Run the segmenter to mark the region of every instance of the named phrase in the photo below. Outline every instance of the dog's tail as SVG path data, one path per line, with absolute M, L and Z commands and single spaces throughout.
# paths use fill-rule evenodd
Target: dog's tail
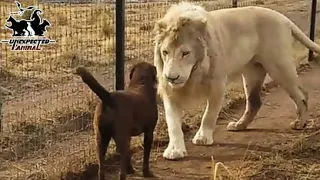
M 104 104 L 109 106 L 112 107 L 113 107 L 113 101 L 110 93 L 92 76 L 92 74 L 87 71 L 84 67 L 78 67 L 76 70 L 76 74 L 80 76 L 85 84 L 87 84 L 90 89 L 101 99 Z

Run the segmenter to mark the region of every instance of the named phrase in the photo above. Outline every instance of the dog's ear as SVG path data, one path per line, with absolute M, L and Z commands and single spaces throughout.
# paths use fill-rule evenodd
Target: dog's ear
M 134 70 L 135 72 L 135 67 L 133 67 L 130 72 L 129 78 L 131 81 L 133 74 Z
M 155 75 L 157 75 L 157 70 L 155 66 L 153 66 L 153 70 Z
M 155 83 L 154 88 L 157 88 L 158 86 L 157 72 L 157 68 L 154 66 L 153 65 L 154 77 L 154 81 Z

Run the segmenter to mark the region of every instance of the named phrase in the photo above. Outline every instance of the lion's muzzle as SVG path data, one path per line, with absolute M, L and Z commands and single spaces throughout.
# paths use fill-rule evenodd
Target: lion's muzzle
M 169 76 L 165 75 L 165 78 L 169 85 L 173 88 L 174 88 L 174 89 L 183 87 L 185 85 L 185 81 L 184 81 L 179 77 L 181 77 L 180 75 L 174 76 Z
M 171 83 L 175 83 L 175 81 L 179 79 L 180 75 L 178 75 L 175 77 L 165 75 L 166 80 Z

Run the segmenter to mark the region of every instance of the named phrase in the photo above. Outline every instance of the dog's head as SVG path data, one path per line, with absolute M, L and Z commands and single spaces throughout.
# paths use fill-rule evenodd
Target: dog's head
M 51 24 L 48 22 L 50 21 L 48 21 L 45 19 L 44 18 L 42 25 L 43 23 L 44 28 L 45 26 L 49 26 L 50 28 Z
M 135 64 L 131 70 L 129 75 L 130 81 L 129 86 L 131 85 L 135 85 L 139 84 L 149 86 L 156 87 L 157 83 L 157 72 L 155 66 L 154 66 L 149 63 L 145 62 L 141 62 L 136 64 Z
M 7 22 L 14 22 L 16 20 L 10 15 L 7 20 Z

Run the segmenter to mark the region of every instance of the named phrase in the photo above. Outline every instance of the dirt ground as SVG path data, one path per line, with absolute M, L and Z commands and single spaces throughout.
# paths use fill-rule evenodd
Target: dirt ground
M 263 98 L 263 105 L 254 122 L 249 126 L 248 130 L 241 132 L 228 132 L 225 127 L 231 118 L 223 118 L 219 120 L 217 128 L 214 137 L 215 143 L 211 146 L 206 147 L 200 146 L 196 146 L 191 143 L 191 139 L 196 131 L 189 132 L 185 139 L 188 153 L 188 157 L 183 160 L 175 161 L 170 161 L 166 160 L 162 157 L 162 153 L 165 147 L 155 150 L 152 154 L 151 168 L 156 176 L 154 179 L 177 180 L 182 179 L 187 180 L 204 179 L 208 180 L 212 177 L 213 173 L 212 167 L 213 163 L 212 158 L 217 162 L 222 162 L 228 167 L 235 169 L 242 167 L 247 164 L 246 158 L 253 154 L 266 153 L 271 153 L 279 144 L 281 148 L 286 147 L 285 144 L 299 140 L 302 134 L 308 134 L 316 130 L 295 131 L 290 129 L 289 124 L 296 117 L 294 104 L 282 88 L 276 87 L 269 90 Z M 310 97 L 309 102 L 309 119 L 319 123 L 320 111 L 319 98 L 320 100 L 320 66 L 315 66 L 306 73 L 301 73 L 299 78 L 303 85 L 309 92 Z M 137 170 L 135 174 L 127 177 L 129 179 L 143 179 L 141 171 L 142 157 L 142 150 L 139 150 L 134 156 L 134 166 Z M 306 157 L 305 163 L 312 163 L 315 164 L 320 163 L 319 151 Z M 232 109 L 233 114 L 232 117 L 239 118 L 244 110 L 243 102 Z M 107 172 L 109 175 L 108 179 L 117 179 L 118 166 L 111 171 Z M 243 174 L 244 178 L 236 177 L 238 179 L 256 179 L 244 176 L 248 176 Z M 91 172 L 86 172 L 87 175 L 96 173 L 94 167 Z M 270 175 L 265 177 L 255 178 L 257 179 L 270 179 Z M 277 175 L 275 179 L 288 179 Z M 95 179 L 87 176 L 85 179 Z

